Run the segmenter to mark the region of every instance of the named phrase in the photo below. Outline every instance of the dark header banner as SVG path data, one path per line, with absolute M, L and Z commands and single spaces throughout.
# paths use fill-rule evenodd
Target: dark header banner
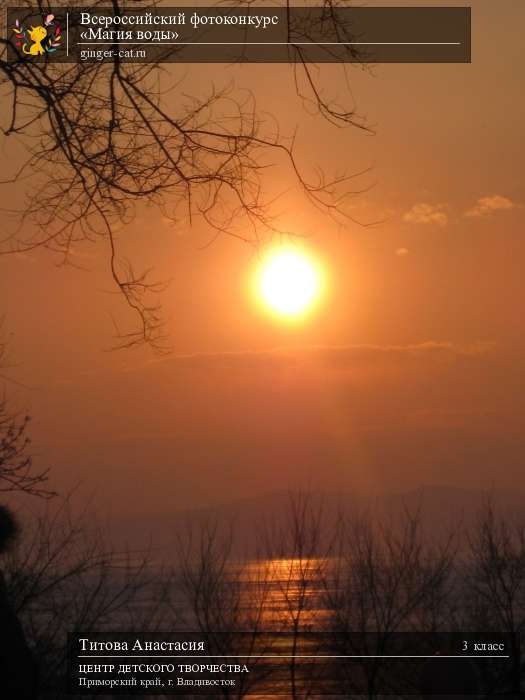
M 38 8 L 9 8 L 7 15 L 10 44 L 9 61 L 79 62 L 190 63 L 230 63 L 237 62 L 260 63 L 469 63 L 471 56 L 470 7 L 308 7 L 261 7 L 251 5 L 240 7 L 186 7 L 122 8 L 117 14 L 111 7 L 59 8 L 44 15 Z

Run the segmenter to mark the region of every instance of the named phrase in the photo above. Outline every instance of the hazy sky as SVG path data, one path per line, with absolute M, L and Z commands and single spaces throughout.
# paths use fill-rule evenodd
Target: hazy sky
M 523 468 L 525 399 L 520 384 L 524 369 L 525 327 L 523 300 L 525 161 L 523 71 L 524 2 L 479 0 L 473 3 L 472 65 L 379 65 L 371 73 L 351 69 L 351 87 L 358 109 L 377 133 L 334 129 L 306 113 L 293 95 L 291 70 L 269 66 L 187 67 L 189 89 L 207 88 L 210 81 L 234 80 L 237 87 L 252 87 L 262 108 L 278 117 L 286 132 L 298 125 L 298 152 L 306 169 L 320 163 L 326 171 L 372 169 L 357 180 L 352 212 L 362 222 L 382 221 L 381 225 L 336 227 L 327 217 L 309 208 L 298 192 L 292 190 L 275 205 L 281 224 L 308 235 L 304 245 L 323 263 L 330 289 L 314 315 L 302 324 L 279 324 L 255 305 L 248 288 L 258 262 L 251 248 L 227 237 L 203 248 L 212 235 L 203 226 L 171 225 L 156 211 L 140 211 L 135 221 L 119 234 L 126 252 L 145 265 L 154 264 L 159 279 L 173 279 L 161 300 L 175 352 L 161 361 L 146 351 L 107 353 L 112 341 L 112 315 L 124 323 L 128 317 L 124 304 L 112 292 L 104 243 L 78 247 L 77 260 L 87 271 L 56 267 L 57 259 L 45 251 L 0 259 L 0 306 L 10 338 L 11 376 L 28 387 L 7 386 L 15 405 L 33 414 L 33 447 L 40 464 L 52 464 L 54 485 L 65 489 L 81 481 L 115 509 L 143 513 L 226 500 L 308 482 L 329 489 L 403 489 L 431 483 L 524 488 Z M 337 94 L 346 90 L 337 66 L 322 68 L 323 86 Z M 2 143 L 2 162 L 7 170 L 17 162 L 17 145 Z M 284 190 L 289 184 L 278 167 L 267 182 L 268 192 Z M 16 194 L 0 189 L 3 206 Z

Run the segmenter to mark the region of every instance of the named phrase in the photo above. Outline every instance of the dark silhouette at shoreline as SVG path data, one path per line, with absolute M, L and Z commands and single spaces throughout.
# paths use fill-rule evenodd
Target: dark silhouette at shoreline
M 0 696 L 7 698 L 17 698 L 17 700 L 32 700 L 37 697 L 37 682 L 36 665 L 28 645 L 21 625 L 9 598 L 2 570 L 0 567 Z M 4 506 L 0 506 L 0 556 L 5 553 L 18 534 L 18 526 L 10 510 Z

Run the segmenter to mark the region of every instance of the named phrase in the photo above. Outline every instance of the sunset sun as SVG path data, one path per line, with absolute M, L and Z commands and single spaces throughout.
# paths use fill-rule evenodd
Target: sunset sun
M 264 260 L 260 269 L 258 285 L 258 292 L 266 307 L 279 315 L 292 318 L 300 316 L 310 309 L 320 295 L 321 287 L 320 275 L 318 267 L 308 256 L 299 251 L 286 249 L 274 251 Z

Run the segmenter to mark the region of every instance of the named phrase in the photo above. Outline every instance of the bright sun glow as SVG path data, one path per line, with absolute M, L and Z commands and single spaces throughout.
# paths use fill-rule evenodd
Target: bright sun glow
M 299 316 L 310 308 L 319 295 L 321 286 L 319 272 L 316 265 L 304 254 L 298 251 L 290 250 L 279 250 L 272 253 L 263 263 L 260 274 L 259 283 L 259 292 L 266 305 L 272 310 L 281 315 L 290 317 Z

